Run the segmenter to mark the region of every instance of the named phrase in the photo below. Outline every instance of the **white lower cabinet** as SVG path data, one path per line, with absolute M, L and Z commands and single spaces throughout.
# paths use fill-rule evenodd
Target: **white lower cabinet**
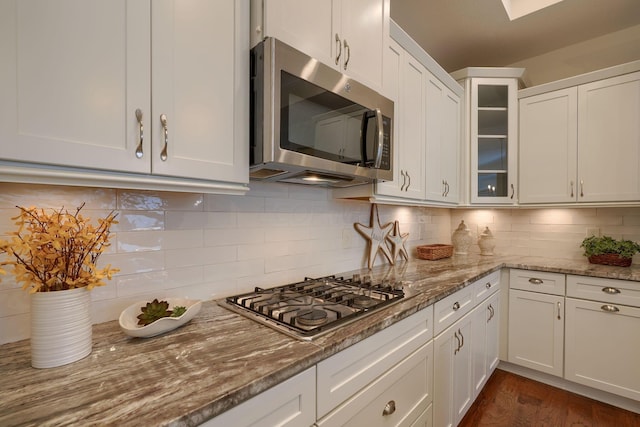
M 615 280 L 568 276 L 567 283 L 565 361 L 565 379 L 639 401 L 640 401 L 640 370 L 637 366 L 640 359 L 640 306 L 637 302 L 640 291 L 637 283 Z M 594 301 L 576 298 L 585 296 L 598 299 Z M 620 301 L 628 304 L 636 306 L 622 305 Z
M 315 382 L 316 370 L 314 366 L 235 407 L 200 425 L 207 427 L 243 427 L 274 426 L 287 427 L 310 426 L 315 422 L 316 411 L 315 413 L 316 395 Z
M 456 426 L 465 414 L 473 402 L 472 365 L 472 353 L 471 349 L 472 331 L 472 324 L 473 316 L 465 315 L 434 339 L 434 426 Z
M 429 425 L 428 421 L 427 412 L 431 405 L 432 397 L 433 353 L 433 340 L 429 342 L 379 378 L 342 404 L 316 423 L 321 427 L 344 426 L 365 426 L 369 427 Z
M 473 394 L 474 398 L 476 398 L 497 366 L 499 361 L 499 336 L 500 314 L 500 297 L 499 293 L 494 293 L 491 297 L 481 303 L 471 312 L 472 320 L 472 352 L 473 368 L 472 372 Z
M 509 297 L 509 313 L 508 358 L 509 362 L 557 376 L 563 376 L 564 316 L 564 297 L 511 289 Z
M 517 270 L 513 269 L 510 273 L 508 350 L 508 358 L 509 362 L 557 376 L 563 376 L 564 330 L 564 296 L 565 280 L 563 274 L 542 273 L 534 271 Z

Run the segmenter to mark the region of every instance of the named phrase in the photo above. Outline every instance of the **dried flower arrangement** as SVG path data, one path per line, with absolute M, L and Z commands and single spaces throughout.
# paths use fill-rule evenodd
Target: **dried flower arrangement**
M 104 279 L 110 279 L 119 269 L 106 265 L 103 269 L 96 266 L 98 258 L 110 244 L 110 226 L 117 223 L 116 219 L 117 213 L 112 212 L 105 218 L 98 219 L 98 226 L 91 225 L 90 218 L 81 215 L 80 211 L 84 207 L 84 203 L 72 213 L 62 209 L 48 213 L 43 209 L 32 207 L 26 208 L 18 206 L 21 214 L 13 218 L 19 229 L 13 233 L 10 240 L 0 240 L 0 254 L 6 253 L 8 260 L 0 261 L 0 273 L 7 274 L 1 267 L 12 266 L 17 283 L 23 283 L 22 288 L 32 293 L 57 291 L 85 287 L 89 290 L 97 286 L 105 285 Z

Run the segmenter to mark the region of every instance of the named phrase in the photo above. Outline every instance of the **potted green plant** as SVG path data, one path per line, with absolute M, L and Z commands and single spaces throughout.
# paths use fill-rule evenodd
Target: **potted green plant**
M 608 236 L 591 236 L 586 238 L 582 241 L 581 246 L 584 250 L 584 256 L 588 257 L 590 263 L 619 266 L 623 266 L 627 267 L 631 265 L 633 255 L 640 252 L 640 245 L 630 240 L 618 240 Z

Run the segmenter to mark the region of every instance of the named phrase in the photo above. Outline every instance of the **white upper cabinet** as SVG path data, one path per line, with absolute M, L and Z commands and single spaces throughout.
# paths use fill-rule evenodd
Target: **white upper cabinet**
M 575 202 L 577 193 L 577 88 L 574 87 L 520 99 L 519 103 L 520 109 L 519 186 L 519 203 L 552 203 Z
M 62 1 L 53 3 L 42 0 L 29 1 L 1 1 L 0 6 L 0 54 L 4 59 L 0 65 L 0 114 L 1 160 L 14 162 L 3 171 L 23 169 L 22 182 L 40 182 L 144 188 L 213 190 L 217 181 L 224 192 L 243 193 L 248 182 L 249 72 L 249 6 L 241 0 L 183 2 L 174 0 L 142 1 Z M 99 170 L 130 173 L 126 174 L 103 173 Z M 57 166 L 50 169 L 37 164 Z
M 579 201 L 593 202 L 637 201 L 640 197 L 640 127 L 638 123 L 640 116 L 640 72 L 629 74 L 583 85 L 578 87 L 578 153 Z
M 399 92 L 398 97 L 395 101 L 396 108 L 394 125 L 397 130 L 397 136 L 394 142 L 394 150 L 398 153 L 394 173 L 399 176 L 391 182 L 378 183 L 376 188 L 377 194 L 420 200 L 425 199 L 424 176 L 425 104 L 425 84 L 427 71 L 423 65 L 405 51 L 396 46 L 402 52 L 400 56 L 398 87 Z
M 640 61 L 635 62 L 555 83 L 527 89 L 520 92 L 520 203 L 601 203 L 632 202 L 640 199 L 640 128 L 636 125 L 640 114 L 640 72 L 625 72 L 640 69 Z
M 146 173 L 150 172 L 150 82 L 150 2 L 76 1 L 0 1 L 0 124 L 1 158 L 7 160 Z M 143 112 L 144 138 L 140 138 L 135 112 L 138 108 Z M 142 158 L 136 157 L 136 152 L 143 153 Z
M 460 97 L 451 91 L 431 73 L 427 73 L 426 86 L 426 135 L 425 139 L 426 157 L 426 199 L 437 202 L 457 204 L 459 200 L 458 185 L 459 166 L 460 124 L 461 106 Z
M 154 174 L 235 182 L 248 182 L 249 116 L 249 74 L 248 7 L 243 0 L 205 1 L 154 0 L 152 4 L 152 105 L 151 110 L 152 170 Z M 166 128 L 162 123 L 166 117 Z
M 320 0 L 313 2 L 302 2 L 298 0 L 254 0 L 252 4 L 254 15 L 262 13 L 262 22 L 254 17 L 254 35 L 253 44 L 267 36 L 274 37 L 289 45 L 377 90 L 382 89 L 383 53 L 389 33 L 390 0 Z
M 518 111 L 517 92 L 520 79 L 525 71 L 521 68 L 472 67 L 453 72 L 452 76 L 465 87 L 463 152 L 462 173 L 462 203 L 467 204 L 498 205 L 509 205 L 516 204 L 518 200 L 517 178 L 518 120 Z

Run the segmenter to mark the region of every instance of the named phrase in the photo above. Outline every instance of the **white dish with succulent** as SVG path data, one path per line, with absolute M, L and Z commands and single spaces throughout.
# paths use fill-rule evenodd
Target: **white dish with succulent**
M 166 298 L 159 301 L 156 299 L 152 301 L 141 301 L 133 304 L 124 310 L 119 317 L 119 324 L 124 333 L 133 337 L 152 337 L 172 330 L 183 325 L 192 319 L 200 310 L 202 303 L 200 300 L 193 300 L 182 298 Z

